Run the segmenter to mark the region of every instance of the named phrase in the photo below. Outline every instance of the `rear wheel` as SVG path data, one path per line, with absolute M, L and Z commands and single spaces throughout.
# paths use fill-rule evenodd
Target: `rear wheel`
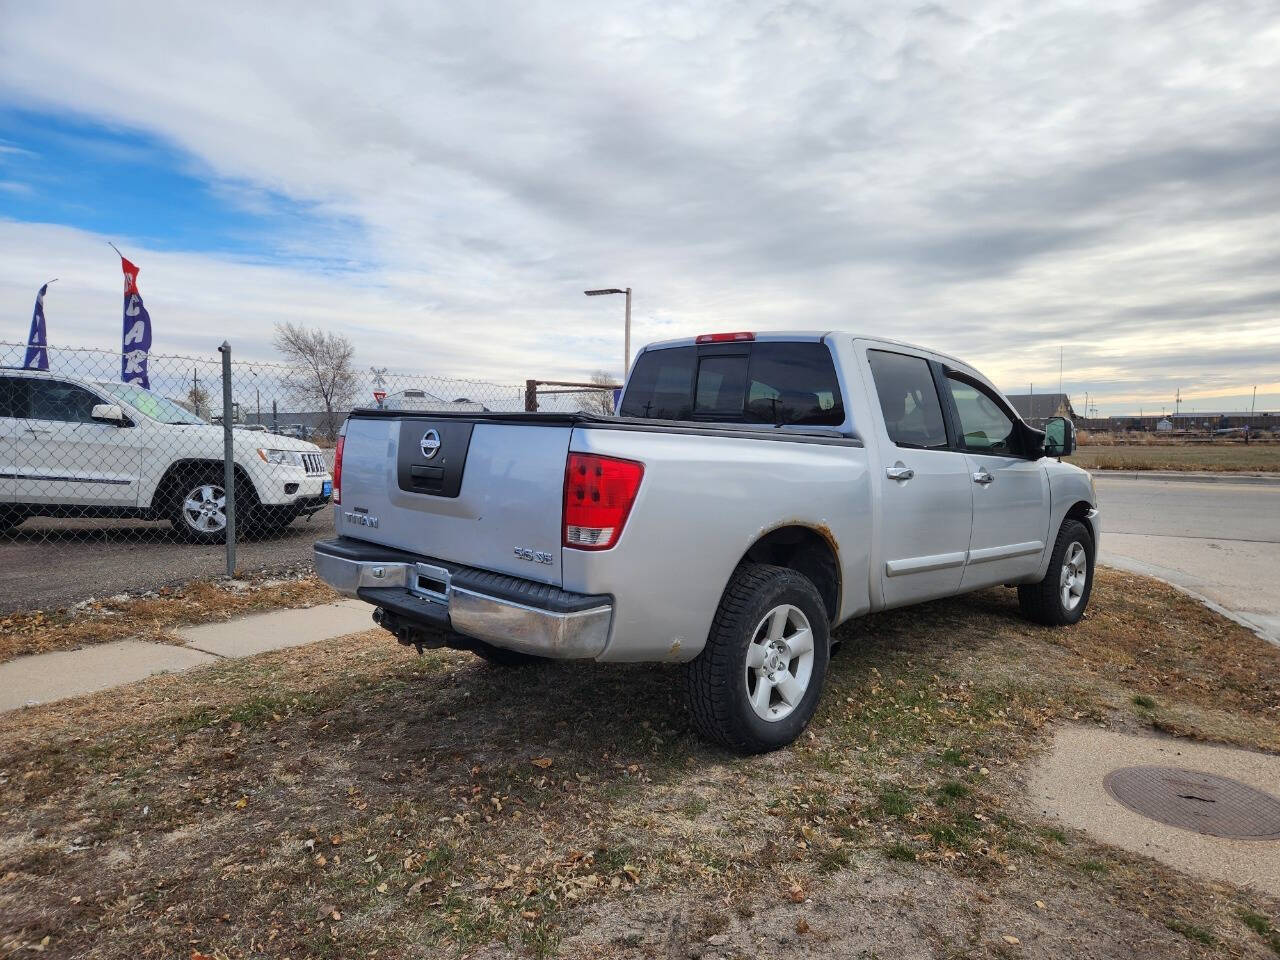
M 1094 568 L 1094 541 L 1088 529 L 1081 521 L 1067 519 L 1061 527 L 1054 546 L 1046 576 L 1038 583 L 1018 586 L 1019 605 L 1024 615 L 1034 622 L 1049 626 L 1062 626 L 1077 623 L 1083 616 L 1091 594 Z
M 700 734 L 739 753 L 760 753 L 786 746 L 797 738 L 816 713 L 829 662 L 829 623 L 822 599 L 812 581 L 790 569 L 768 565 L 744 564 L 736 570 L 723 596 L 703 652 L 687 666 L 687 682 L 694 725 Z

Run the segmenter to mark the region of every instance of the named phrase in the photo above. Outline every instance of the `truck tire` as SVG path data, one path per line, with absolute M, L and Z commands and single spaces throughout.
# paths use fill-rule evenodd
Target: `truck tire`
M 724 592 L 703 651 L 685 669 L 694 727 L 701 735 L 738 753 L 751 754 L 776 750 L 793 742 L 813 718 L 823 689 L 829 661 L 829 623 L 823 600 L 811 580 L 792 570 L 772 565 L 744 564 L 737 568 Z
M 477 639 L 468 639 L 468 648 L 489 665 L 507 668 L 534 665 L 550 662 L 547 658 L 495 646 Z
M 1038 583 L 1020 585 L 1017 591 L 1022 614 L 1033 622 L 1048 626 L 1063 626 L 1077 623 L 1083 616 L 1090 597 L 1093 582 L 1095 549 L 1092 536 L 1086 525 L 1077 520 L 1068 518 L 1061 527 L 1054 545 L 1047 573 Z

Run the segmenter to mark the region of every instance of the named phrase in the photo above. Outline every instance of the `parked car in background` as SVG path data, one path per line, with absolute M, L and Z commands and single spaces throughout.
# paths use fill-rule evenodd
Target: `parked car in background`
M 0 531 L 10 529 L 32 516 L 166 519 L 185 539 L 202 543 L 225 541 L 227 521 L 224 470 L 224 432 L 172 401 L 132 384 L 96 381 L 38 371 L 0 370 Z M 260 535 L 275 533 L 300 516 L 322 509 L 331 498 L 331 479 L 319 447 L 294 438 L 233 429 L 238 528 Z
M 619 417 L 545 414 L 422 414 L 362 409 L 351 414 L 336 451 L 334 500 L 337 537 L 315 544 L 316 569 L 329 584 L 376 607 L 375 619 L 407 644 L 466 648 L 497 664 L 524 664 L 544 658 L 684 662 L 693 717 L 701 733 L 735 750 L 755 753 L 792 742 L 814 715 L 827 672 L 833 626 L 869 613 L 1002 584 L 1016 586 L 1022 610 L 1034 622 L 1061 627 L 1079 621 L 1089 601 L 1100 523 L 1092 481 L 1087 472 L 1053 458 L 1071 453 L 1075 435 L 1065 418 L 1048 420 L 1047 435 L 1023 422 L 991 382 L 959 359 L 907 344 L 842 333 L 731 333 L 653 344 L 640 352 L 622 393 Z

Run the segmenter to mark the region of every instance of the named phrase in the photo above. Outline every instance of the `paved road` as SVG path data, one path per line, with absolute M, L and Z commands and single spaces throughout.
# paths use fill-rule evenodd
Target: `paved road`
M 177 540 L 166 522 L 62 520 L 30 519 L 10 535 L 0 538 L 0 612 L 18 609 L 58 608 L 92 597 L 104 597 L 123 592 L 138 592 L 193 579 L 219 576 L 225 572 L 225 554 L 222 547 L 198 547 Z M 242 572 L 277 571 L 311 565 L 311 544 L 332 532 L 331 514 L 326 510 L 315 515 L 309 524 L 304 518 L 294 522 L 284 533 L 271 539 L 237 544 L 237 566 Z
M 1161 578 L 1216 603 L 1280 645 L 1280 484 L 1255 484 L 1239 482 L 1164 481 L 1098 476 L 1096 484 L 1104 525 L 1101 558 L 1104 563 Z

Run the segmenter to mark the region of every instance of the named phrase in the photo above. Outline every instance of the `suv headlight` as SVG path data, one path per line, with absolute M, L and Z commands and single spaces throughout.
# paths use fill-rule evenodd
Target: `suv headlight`
M 301 452 L 296 451 L 259 448 L 257 452 L 260 458 L 268 464 L 290 466 L 302 468 L 303 464 Z

